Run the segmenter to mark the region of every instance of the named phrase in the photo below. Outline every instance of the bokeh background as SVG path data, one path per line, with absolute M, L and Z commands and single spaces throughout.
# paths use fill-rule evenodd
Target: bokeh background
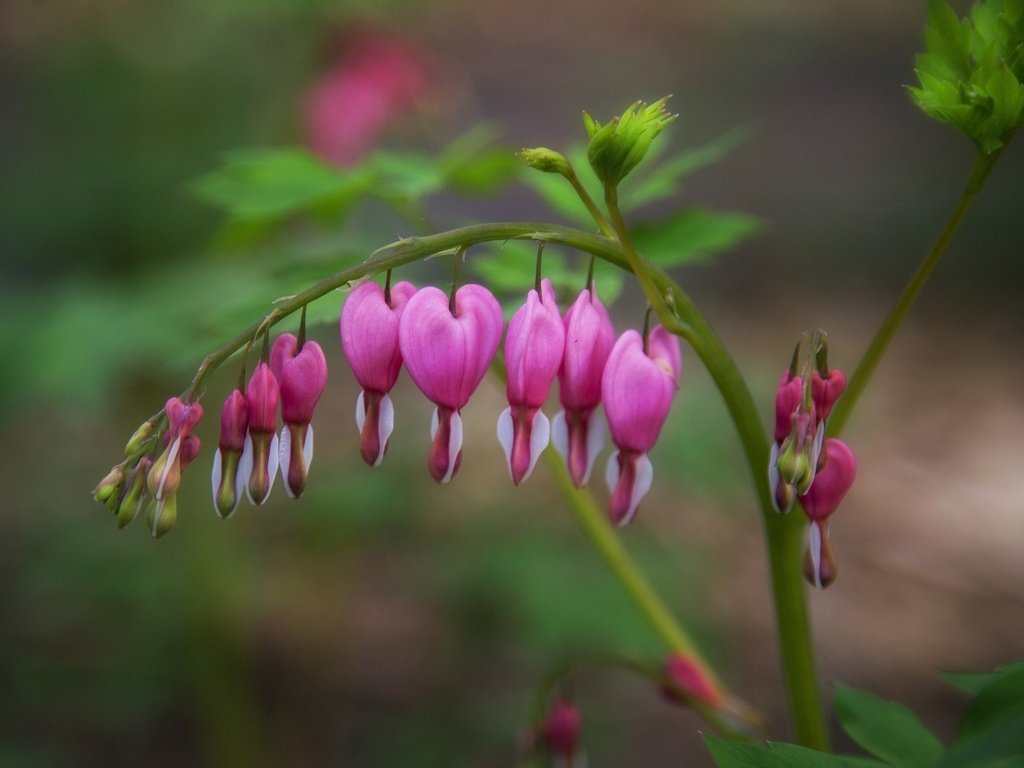
M 238 148 L 308 145 L 343 166 L 378 148 L 435 153 L 469 128 L 487 121 L 500 148 L 571 145 L 582 138 L 581 109 L 605 119 L 635 99 L 673 94 L 672 147 L 699 146 L 738 129 L 746 139 L 644 216 L 691 204 L 749 213 L 764 225 L 726 254 L 677 270 L 747 373 L 767 417 L 776 379 L 802 330 L 828 328 L 834 364 L 851 369 L 878 322 L 954 204 L 972 159 L 969 141 L 917 113 L 904 93 L 925 17 L 924 3 L 664 2 L 445 0 L 438 2 L 343 3 L 320 0 L 12 0 L 0 12 L 0 223 L 0 338 L 5 366 L 0 382 L 0 764 L 18 766 L 153 765 L 516 766 L 536 686 L 550 668 L 577 655 L 617 650 L 657 658 L 662 649 L 575 525 L 544 469 L 513 491 L 492 431 L 503 393 L 488 381 L 466 411 L 468 453 L 454 484 L 437 488 L 423 469 L 429 409 L 404 374 L 395 396 L 400 424 L 384 467 L 372 471 L 360 463 L 351 412 L 357 391 L 329 321 L 313 332 L 327 349 L 332 380 L 316 416 L 317 452 L 309 494 L 296 504 L 277 492 L 270 504 L 221 522 L 212 513 L 205 474 L 216 437 L 216 405 L 237 376 L 231 364 L 211 382 L 202 457 L 185 476 L 177 529 L 156 543 L 138 522 L 121 533 L 89 493 L 138 423 L 187 383 L 202 354 L 269 310 L 270 302 L 396 237 L 481 219 L 558 218 L 528 186 L 511 181 L 486 197 L 438 193 L 401 217 L 378 205 L 266 227 L 228 222 L 194 184 Z M 937 669 L 984 669 L 1024 656 L 1024 411 L 1021 298 L 1024 285 L 1024 155 L 1011 146 L 885 361 L 847 434 L 861 463 L 858 482 L 831 526 L 841 570 L 835 587 L 811 597 L 823 685 L 842 681 L 909 704 L 948 741 L 964 702 L 939 681 Z M 765 713 L 776 738 L 787 733 L 760 528 L 734 432 L 700 362 L 691 354 L 673 415 L 654 454 L 656 486 L 624 540 L 734 689 Z M 623 673 L 594 671 L 575 680 L 591 766 L 707 765 L 696 720 Z M 639 293 L 627 287 L 614 312 L 619 330 L 641 322 Z M 445 279 L 430 263 L 409 271 L 419 282 Z M 336 314 L 342 295 L 321 303 L 318 318 Z M 336 108 L 337 99 L 361 105 L 357 115 Z M 345 91 L 355 70 L 364 90 Z

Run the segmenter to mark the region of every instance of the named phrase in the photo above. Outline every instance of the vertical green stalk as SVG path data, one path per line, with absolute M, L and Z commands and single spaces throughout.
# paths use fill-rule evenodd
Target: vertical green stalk
M 900 326 L 959 227 L 964 217 L 1003 151 L 1005 146 L 989 154 L 979 153 L 976 157 L 967 184 L 957 205 L 938 237 L 913 274 L 900 296 L 879 328 L 849 381 L 845 392 L 831 413 L 828 424 L 828 430 L 831 435 L 839 435 Z

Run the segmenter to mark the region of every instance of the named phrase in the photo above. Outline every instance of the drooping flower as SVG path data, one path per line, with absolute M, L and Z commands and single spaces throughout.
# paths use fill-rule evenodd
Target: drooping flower
M 343 351 L 362 390 L 356 403 L 356 422 L 361 434 L 360 448 L 363 459 L 372 466 L 378 466 L 383 459 L 394 424 L 394 407 L 388 394 L 394 386 L 402 365 L 402 356 L 399 343 L 399 323 L 407 302 L 417 292 L 414 284 L 402 281 L 391 287 L 389 297 L 377 283 L 365 282 L 353 289 L 346 300 L 340 318 L 340 334 Z
M 505 452 L 510 476 L 516 485 L 529 477 L 541 452 L 546 448 L 550 435 L 550 422 L 541 410 L 563 359 L 565 340 L 565 330 L 550 281 L 542 280 L 541 295 L 531 288 L 524 304 L 511 319 L 506 335 L 505 350 L 508 407 L 499 416 L 497 427 L 498 438 Z
M 827 458 L 824 465 L 817 473 L 813 483 L 806 494 L 800 496 L 801 505 L 810 521 L 808 549 L 805 561 L 805 575 L 814 586 L 821 588 L 829 586 L 837 576 L 837 563 L 829 540 L 828 519 L 836 510 L 854 482 L 856 475 L 856 460 L 850 448 L 838 439 L 830 438 L 825 442 Z
M 269 496 L 277 473 L 279 461 L 279 442 L 277 434 L 277 411 L 280 397 L 278 383 L 268 363 L 262 362 L 255 369 L 248 383 L 245 394 L 247 403 L 248 429 L 245 441 L 240 471 L 248 477 L 246 491 L 251 504 L 262 505 Z
M 559 373 L 559 395 L 563 409 L 552 419 L 552 443 L 565 460 L 574 484 L 579 488 L 587 484 L 594 463 L 603 446 L 605 433 L 595 412 L 601 401 L 602 377 L 609 355 L 615 342 L 614 328 L 607 310 L 591 289 L 584 289 L 564 316 L 565 338 L 565 351 Z
M 552 756 L 564 761 L 572 760 L 578 753 L 580 742 L 581 719 L 579 711 L 575 705 L 559 698 L 552 706 L 539 726 L 537 732 L 538 740 Z
M 436 405 L 431 427 L 432 441 L 428 464 L 432 476 L 437 482 L 448 483 L 461 462 L 462 424 L 460 411 L 480 383 L 497 349 L 503 331 L 503 318 L 500 306 L 489 290 L 479 285 L 467 284 L 457 290 L 450 309 L 448 296 L 435 287 L 423 288 L 410 298 L 400 319 L 399 334 L 401 354 L 410 376 L 424 395 Z
M 783 445 L 789 449 L 790 462 L 802 458 L 806 461 L 809 429 L 814 427 L 813 417 L 806 411 L 804 404 L 804 379 L 788 370 L 781 375 L 776 394 L 774 440 L 771 448 L 769 464 L 769 483 L 772 493 L 772 502 L 777 512 L 786 513 L 791 509 L 796 497 L 795 483 L 805 481 L 808 468 L 807 464 L 800 464 L 785 476 L 780 472 L 779 459 Z
M 248 408 L 245 394 L 236 387 L 228 397 L 222 406 L 218 450 L 214 457 L 211 479 L 214 504 L 218 517 L 230 518 L 236 510 L 249 479 L 242 466 L 242 458 L 245 447 L 248 424 Z M 251 461 L 248 468 L 251 472 Z
M 662 689 L 663 694 L 673 703 L 686 704 L 686 696 L 712 709 L 717 709 L 724 703 L 725 697 L 718 685 L 703 666 L 691 656 L 676 652 L 670 655 L 664 664 L 665 684 Z
M 612 439 L 618 449 L 610 458 L 607 466 L 606 479 L 612 494 L 609 510 L 612 523 L 623 526 L 632 521 L 640 501 L 649 489 L 653 478 L 653 469 L 647 454 L 654 445 L 671 407 L 681 369 L 681 355 L 677 339 L 659 326 L 651 330 L 646 343 L 638 332 L 630 329 L 621 335 L 610 353 L 602 378 L 602 397 Z
M 163 437 L 164 451 L 153 463 L 147 477 L 148 488 L 153 500 L 147 509 L 147 523 L 154 537 L 160 537 L 172 528 L 176 520 L 176 492 L 180 484 L 181 474 L 198 453 L 200 448 L 199 439 L 191 433 L 203 416 L 202 406 L 197 403 L 186 402 L 175 396 L 166 401 L 164 410 L 168 426 Z
M 271 350 L 270 360 L 271 368 L 279 383 L 282 418 L 285 424 L 280 434 L 280 471 L 285 489 L 290 498 L 298 498 L 304 490 L 310 465 L 313 457 L 313 429 L 310 422 L 315 408 L 325 388 L 327 380 L 327 368 L 326 359 L 320 345 L 314 341 L 304 341 L 301 346 L 294 335 L 286 332 L 276 339 Z

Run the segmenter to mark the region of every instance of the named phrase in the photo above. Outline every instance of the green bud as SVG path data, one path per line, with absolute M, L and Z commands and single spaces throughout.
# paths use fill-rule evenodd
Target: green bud
M 109 502 L 112 496 L 115 500 L 115 502 L 124 479 L 124 464 L 123 463 L 113 467 L 110 471 L 100 482 L 93 491 L 94 499 L 100 503 Z
M 130 477 L 127 490 L 122 497 L 117 511 L 118 519 L 118 527 L 122 529 L 132 522 L 137 516 L 147 496 L 147 475 L 153 459 L 145 456 L 133 471 Z
M 569 163 L 563 155 L 546 147 L 538 147 L 534 148 L 525 148 L 517 154 L 526 164 L 533 168 L 546 173 L 556 173 L 568 177 L 571 172 Z
M 777 468 L 782 479 L 788 484 L 796 487 L 799 493 L 805 493 L 804 485 L 809 485 L 808 480 L 813 480 L 813 475 L 810 471 L 809 457 L 806 452 L 797 448 L 796 442 L 788 438 L 781 447 L 777 463 Z
M 638 101 L 633 104 L 621 115 L 602 125 L 584 112 L 584 122 L 590 141 L 588 148 L 588 159 L 595 173 L 605 186 L 616 186 L 644 159 L 657 136 L 679 116 L 669 114 L 665 108 L 668 96 L 649 105 Z
M 137 453 L 142 444 L 151 434 L 153 430 L 153 424 L 147 421 L 138 427 L 125 446 L 124 453 L 125 457 L 130 457 Z
M 176 494 L 172 494 L 162 501 L 152 500 L 146 510 L 146 524 L 154 538 L 160 538 L 174 527 L 177 515 L 176 500 Z

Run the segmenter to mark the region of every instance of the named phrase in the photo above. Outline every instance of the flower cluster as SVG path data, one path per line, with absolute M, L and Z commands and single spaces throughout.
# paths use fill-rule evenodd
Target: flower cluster
M 827 363 L 827 348 L 823 339 L 816 335 L 815 369 L 798 375 L 797 354 L 790 369 L 783 373 L 777 389 L 775 407 L 775 429 L 769 468 L 769 480 L 774 506 L 779 513 L 786 513 L 798 499 L 809 521 L 809 541 L 804 571 L 808 581 L 818 588 L 828 587 L 837 577 L 837 564 L 828 536 L 828 519 L 837 508 L 852 485 L 856 475 L 856 461 L 850 447 L 836 438 L 825 438 L 827 418 L 846 387 L 846 378 L 840 370 L 829 370 Z
M 647 455 L 656 442 L 674 398 L 682 366 L 678 339 L 658 325 L 642 334 L 630 329 L 617 338 L 609 314 L 590 284 L 562 316 L 550 281 L 540 279 L 506 327 L 501 307 L 491 292 L 481 285 L 465 284 L 449 295 L 435 287 L 419 288 L 406 281 L 391 285 L 390 276 L 385 288 L 369 280 L 353 288 L 342 308 L 339 326 L 342 350 L 361 388 L 354 412 L 363 460 L 372 467 L 382 463 L 395 425 L 395 409 L 390 396 L 403 365 L 420 391 L 434 404 L 428 460 L 429 473 L 439 484 L 451 481 L 462 460 L 463 429 L 461 412 L 486 374 L 503 340 L 508 407 L 498 416 L 497 433 L 514 485 L 528 478 L 550 442 L 565 461 L 572 482 L 579 488 L 587 484 L 605 439 L 599 411 L 603 407 L 615 448 L 605 474 L 611 494 L 609 516 L 615 525 L 628 525 L 651 485 L 653 470 Z M 214 508 L 221 518 L 233 516 L 244 494 L 254 506 L 266 503 L 279 472 L 288 497 L 298 498 L 304 491 L 313 454 L 312 415 L 327 382 L 327 362 L 319 344 L 305 340 L 304 323 L 298 337 L 283 333 L 270 346 L 266 337 L 262 356 L 247 382 L 232 391 L 221 408 L 220 433 L 211 479 Z M 198 454 L 199 440 L 191 434 L 203 413 L 200 404 L 172 398 L 165 409 L 166 429 L 151 435 L 155 424 L 148 422 L 126 449 L 126 458 L 96 490 L 97 499 L 107 502 L 125 526 L 148 498 L 153 498 L 147 516 L 154 535 L 162 535 L 175 523 L 175 494 L 183 468 Z M 542 410 L 557 377 L 561 409 L 550 421 Z M 166 448 L 158 458 L 151 455 L 160 438 Z
M 612 495 L 610 518 L 618 525 L 628 524 L 651 483 L 652 469 L 647 457 L 667 416 L 680 374 L 679 341 L 658 326 L 645 336 L 629 330 L 617 340 L 608 312 L 589 286 L 562 317 L 550 281 L 542 280 L 531 290 L 503 333 L 508 407 L 498 416 L 497 431 L 512 482 L 518 485 L 530 476 L 542 451 L 551 443 L 565 460 L 575 486 L 586 485 L 603 443 L 603 429 L 596 414 L 602 402 L 617 450 L 609 461 L 607 476 Z M 461 463 L 463 435 L 461 413 L 489 367 L 501 341 L 504 327 L 500 304 L 484 286 L 467 284 L 448 296 L 433 286 L 418 290 L 407 282 L 385 289 L 367 281 L 352 291 L 342 310 L 340 326 L 343 350 L 363 391 L 357 400 L 356 415 L 364 461 L 375 466 L 381 462 L 394 426 L 394 408 L 388 396 L 403 363 L 420 391 L 435 404 L 428 463 L 431 475 L 438 483 L 449 483 Z M 562 410 L 550 421 L 542 410 L 557 376 Z

